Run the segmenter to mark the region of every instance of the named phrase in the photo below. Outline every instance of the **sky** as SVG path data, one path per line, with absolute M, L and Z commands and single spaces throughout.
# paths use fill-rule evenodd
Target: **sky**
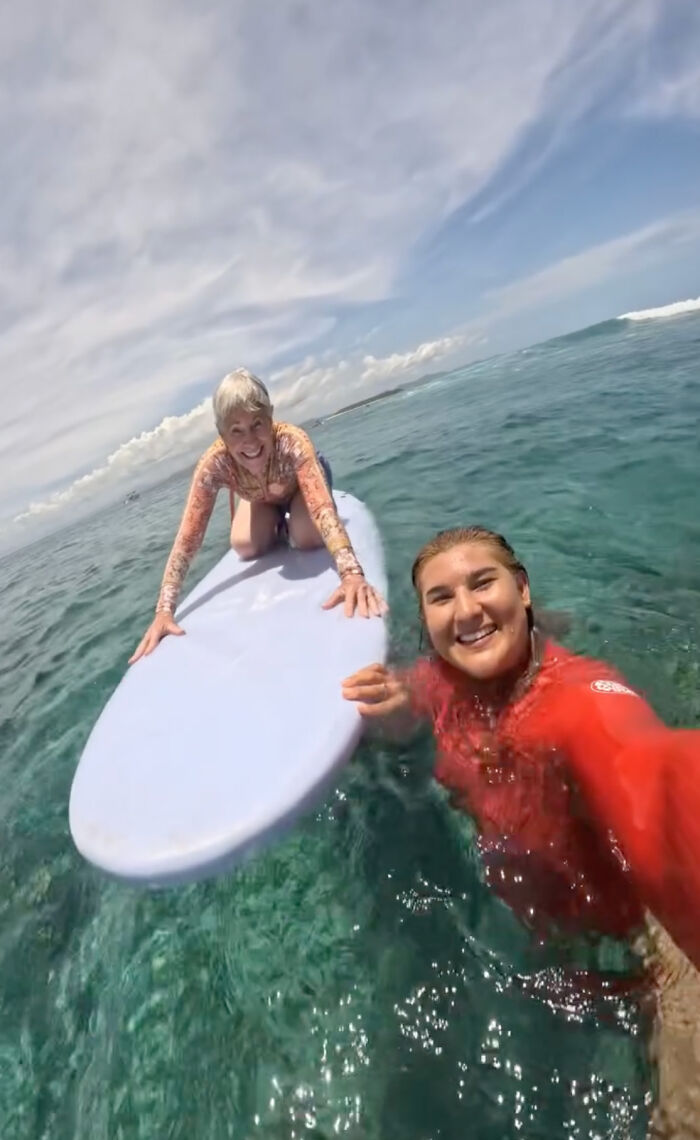
M 83 0 L 23 0 L 3 29 L 0 58 L 0 530 L 126 484 L 136 469 L 161 474 L 197 453 L 213 436 L 209 397 L 223 374 L 243 364 L 268 381 L 279 415 L 301 422 L 397 384 L 615 316 L 700 295 L 700 3 L 696 0 L 431 0 L 329 2 L 234 0 L 139 0 L 139 4 L 95 5 Z

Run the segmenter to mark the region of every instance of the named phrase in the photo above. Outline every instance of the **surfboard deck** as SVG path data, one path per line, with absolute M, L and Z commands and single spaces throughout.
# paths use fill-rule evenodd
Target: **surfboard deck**
M 345 618 L 342 607 L 326 612 L 320 606 L 338 585 L 337 573 L 325 549 L 305 553 L 281 545 L 255 562 L 244 562 L 230 549 L 183 601 L 175 614 L 186 635 L 166 637 L 152 654 L 129 668 L 94 726 L 76 770 L 70 795 L 69 822 L 74 842 L 83 856 L 102 871 L 132 883 L 155 887 L 198 880 L 227 870 L 282 834 L 324 794 L 360 739 L 363 724 L 355 707 L 341 698 L 341 679 L 366 664 L 387 659 L 387 631 L 384 619 Z M 386 580 L 380 535 L 368 509 L 352 495 L 334 490 L 337 506 L 369 581 L 386 596 Z

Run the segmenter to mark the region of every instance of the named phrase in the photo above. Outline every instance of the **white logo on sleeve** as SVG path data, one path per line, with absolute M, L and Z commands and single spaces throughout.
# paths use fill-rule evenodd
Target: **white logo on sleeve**
M 591 683 L 591 689 L 596 692 L 603 693 L 625 694 L 634 696 L 638 696 L 634 691 L 623 685 L 617 682 L 609 680 L 598 680 Z

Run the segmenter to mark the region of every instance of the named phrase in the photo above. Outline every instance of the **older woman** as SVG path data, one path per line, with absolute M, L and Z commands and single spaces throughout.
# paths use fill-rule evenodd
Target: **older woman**
M 302 429 L 273 419 L 273 409 L 265 384 L 243 368 L 224 377 L 213 397 L 214 416 L 219 437 L 198 460 L 181 521 L 164 573 L 155 617 L 130 660 L 130 664 L 152 651 L 166 634 L 183 634 L 173 616 L 186 572 L 202 541 L 219 489 L 229 489 L 232 516 L 231 545 L 243 559 L 253 559 L 268 551 L 283 534 L 299 549 L 312 549 L 325 544 L 336 565 L 341 584 L 323 606 L 330 609 L 344 601 L 345 615 L 380 616 L 387 608 L 379 593 L 368 583 L 335 507 L 330 488 L 330 470 Z
M 436 778 L 448 788 L 455 806 L 470 813 L 477 822 L 484 875 L 493 888 L 529 926 L 634 939 L 658 981 L 660 1015 L 653 1044 L 661 1078 L 652 1135 L 676 1140 L 700 1137 L 700 849 L 700 732 L 666 728 L 646 703 L 608 665 L 574 655 L 541 634 L 533 612 L 527 572 L 504 537 L 477 526 L 442 532 L 424 547 L 414 562 L 413 581 L 432 654 L 401 673 L 379 665 L 369 666 L 345 681 L 344 696 L 357 703 L 362 716 L 379 721 L 400 734 L 422 718 L 432 724 L 437 746 Z

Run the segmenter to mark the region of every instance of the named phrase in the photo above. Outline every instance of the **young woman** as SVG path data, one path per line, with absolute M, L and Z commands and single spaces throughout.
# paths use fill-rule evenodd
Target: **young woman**
M 432 654 L 404 672 L 371 665 L 344 682 L 344 697 L 357 703 L 361 714 L 402 733 L 422 718 L 432 723 L 437 745 L 436 778 L 449 789 L 454 804 L 476 818 L 485 878 L 529 926 L 633 938 L 646 931 L 647 958 L 662 982 L 660 1019 L 655 1045 L 660 1067 L 660 1096 L 655 1118 L 656 1135 L 700 1136 L 700 833 L 700 731 L 671 730 L 661 723 L 647 704 L 608 665 L 574 655 L 541 635 L 533 612 L 527 573 L 502 535 L 474 527 L 443 532 L 421 549 L 413 568 L 413 581 Z
M 275 421 L 268 392 L 261 381 L 243 368 L 226 376 L 213 395 L 214 416 L 219 437 L 198 460 L 181 521 L 164 573 L 155 616 L 129 663 L 152 651 L 166 634 L 183 634 L 173 616 L 186 572 L 202 541 L 220 488 L 229 489 L 232 517 L 231 544 L 242 558 L 253 559 L 268 551 L 282 534 L 301 550 L 325 545 L 335 562 L 341 584 L 324 605 L 327 609 L 344 602 L 346 615 L 379 616 L 387 607 L 378 592 L 367 582 L 333 502 L 328 464 L 318 456 L 307 434 L 298 427 Z

